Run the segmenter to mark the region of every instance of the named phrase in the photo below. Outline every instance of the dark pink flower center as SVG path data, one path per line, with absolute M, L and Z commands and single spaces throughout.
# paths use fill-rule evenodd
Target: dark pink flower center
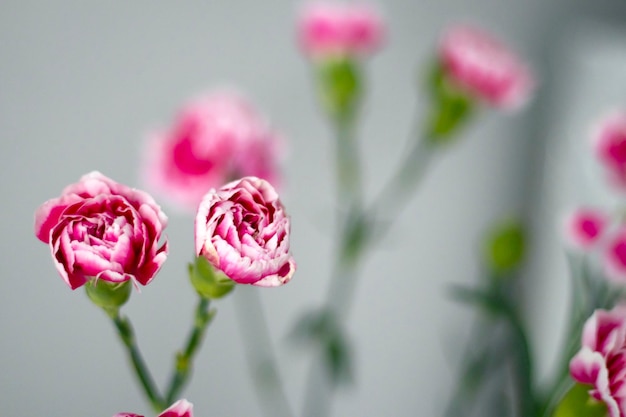
M 194 146 L 192 136 L 192 132 L 187 132 L 187 134 L 173 146 L 173 160 L 176 167 L 183 173 L 190 175 L 202 175 L 207 173 L 213 168 L 214 164 L 212 160 L 202 157 Z

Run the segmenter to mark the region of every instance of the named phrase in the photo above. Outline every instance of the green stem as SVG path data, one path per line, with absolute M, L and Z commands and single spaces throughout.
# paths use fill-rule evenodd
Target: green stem
M 344 145 L 338 145 L 338 184 L 340 208 L 348 208 L 345 216 L 338 215 L 340 236 L 325 306 L 325 310 L 330 310 L 341 322 L 348 315 L 357 281 L 357 268 L 362 257 L 385 232 L 388 228 L 370 230 L 370 221 L 378 219 L 378 213 L 383 213 L 392 219 L 405 205 L 422 178 L 432 154 L 432 149 L 428 147 L 427 141 L 414 137 L 411 150 L 387 183 L 378 197 L 366 210 L 362 208 L 360 192 L 350 191 L 351 184 L 361 184 L 351 179 L 347 172 L 358 173 L 358 164 L 355 159 L 356 151 L 349 148 L 350 141 L 342 141 Z M 323 417 L 329 414 L 331 397 L 333 390 L 329 384 L 320 364 L 324 357 L 318 352 L 314 357 L 305 388 L 304 416 L 315 417 Z M 343 130 L 338 128 L 338 139 L 352 131 L 344 125 Z M 345 202 L 348 197 L 352 200 Z M 342 166 L 345 172 L 341 171 Z
M 511 306 L 507 306 L 503 312 L 505 316 L 508 320 L 514 337 L 514 343 L 512 348 L 517 350 L 516 373 L 517 373 L 518 391 L 519 398 L 520 416 L 535 416 L 537 412 L 537 403 L 535 397 L 533 388 L 532 367 L 532 359 L 530 347 L 523 324 L 519 315 L 515 309 Z
M 335 125 L 336 166 L 338 194 L 338 210 L 344 213 L 349 210 L 360 205 L 362 198 L 361 169 L 360 164 L 359 152 L 354 131 L 354 125 L 351 121 L 337 120 Z
M 136 374 L 147 397 L 154 411 L 158 413 L 162 411 L 165 407 L 163 401 L 146 364 L 136 343 L 135 335 L 131 324 L 129 320 L 119 314 L 119 309 L 104 309 L 111 318 L 117 330 L 119 337 L 126 349 Z
M 415 192 L 424 176 L 437 148 L 424 138 L 416 134 L 405 157 L 390 179 L 386 182 L 381 191 L 376 197 L 365 212 L 365 218 L 372 218 L 376 219 L 380 213 L 384 213 L 385 217 L 393 220 L 406 205 Z M 382 230 L 388 230 L 387 226 Z M 375 235 L 380 236 L 377 232 Z
M 602 306 L 603 298 L 598 296 L 598 291 L 595 287 L 587 262 L 585 258 L 579 258 L 571 253 L 567 253 L 567 259 L 572 281 L 571 300 L 568 329 L 565 341 L 564 349 L 561 350 L 561 358 L 555 376 L 546 393 L 541 404 L 539 417 L 549 417 L 560 399 L 572 385 L 572 381 L 569 375 L 569 363 L 580 347 L 580 337 L 585 320 L 590 316 L 595 309 Z
M 252 378 L 263 413 L 267 417 L 293 417 L 293 413 L 285 393 L 278 369 L 269 335 L 269 331 L 264 311 L 257 288 L 241 288 L 235 295 L 236 312 L 243 339 Z
M 201 297 L 195 311 L 194 323 L 183 350 L 179 351 L 176 356 L 175 370 L 170 380 L 169 387 L 167 391 L 166 404 L 170 404 L 177 400 L 180 393 L 190 379 L 194 356 L 202 343 L 207 328 L 215 314 L 215 310 L 209 310 L 210 300 Z

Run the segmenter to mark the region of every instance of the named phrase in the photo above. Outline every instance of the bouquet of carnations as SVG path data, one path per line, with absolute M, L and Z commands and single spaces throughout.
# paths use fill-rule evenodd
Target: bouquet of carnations
M 170 127 L 154 133 L 144 142 L 144 159 L 138 162 L 142 186 L 173 208 L 194 215 L 195 250 L 185 270 L 198 298 L 188 336 L 176 354 L 168 384 L 162 390 L 154 381 L 129 318 L 121 311 L 128 301 L 154 280 L 168 255 L 167 216 L 158 201 L 146 192 L 120 183 L 97 171 L 90 172 L 35 210 L 35 236 L 48 246 L 57 272 L 72 290 L 83 288 L 88 298 L 110 318 L 146 400 L 158 417 L 192 416 L 192 404 L 182 397 L 191 379 L 194 359 L 200 354 L 204 336 L 215 315 L 214 304 L 241 285 L 252 285 L 262 291 L 288 283 L 296 274 L 296 261 L 290 250 L 290 217 L 279 196 L 282 184 L 279 167 L 285 140 L 241 93 L 221 91 L 196 97 L 183 106 Z M 312 68 L 320 105 L 335 137 L 336 213 L 331 221 L 335 230 L 330 286 L 326 300 L 320 307 L 306 311 L 295 321 L 290 340 L 314 347 L 310 374 L 305 386 L 303 417 L 330 416 L 333 396 L 337 389 L 353 380 L 352 346 L 347 335 L 346 320 L 365 261 L 383 241 L 394 220 L 415 193 L 431 162 L 461 139 L 460 135 L 490 109 L 516 112 L 528 102 L 536 83 L 530 68 L 499 39 L 471 23 L 451 25 L 442 36 L 427 71 L 422 90 L 429 103 L 428 111 L 411 131 L 404 156 L 391 173 L 374 173 L 389 178 L 376 196 L 366 195 L 358 138 L 367 83 L 365 74 L 367 59 L 385 44 L 386 30 L 380 10 L 365 4 L 309 3 L 298 16 L 297 41 Z M 539 384 L 535 377 L 533 353 L 518 296 L 520 269 L 525 251 L 525 229 L 517 219 L 496 222 L 484 241 L 484 277 L 474 286 L 453 286 L 450 296 L 479 312 L 447 408 L 441 412 L 449 417 L 473 415 L 503 417 L 626 416 L 626 309 L 618 283 L 626 280 L 626 230 L 622 214 L 586 207 L 575 210 L 566 219 L 564 228 L 572 270 L 572 313 L 561 363 L 548 385 Z M 266 417 L 293 417 L 297 415 L 285 393 L 260 303 L 252 298 L 247 308 L 256 321 L 254 341 L 259 347 L 249 359 L 259 402 Z M 594 134 L 594 148 L 613 186 L 624 189 L 626 184 L 626 111 L 603 120 Z M 138 415 L 124 412 L 116 417 Z M 309 276 L 315 271 L 298 271 Z

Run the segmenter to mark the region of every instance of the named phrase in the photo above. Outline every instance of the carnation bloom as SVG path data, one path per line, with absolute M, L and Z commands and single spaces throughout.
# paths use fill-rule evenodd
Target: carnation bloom
M 605 117 L 599 121 L 593 135 L 593 142 L 594 152 L 608 174 L 611 182 L 621 188 L 626 190 L 626 111 L 622 110 L 613 113 Z
M 591 385 L 590 395 L 596 400 L 604 402 L 608 409 L 610 417 L 626 417 L 626 305 L 620 305 L 610 310 L 596 310 L 584 325 L 582 337 L 582 348 L 570 362 L 570 372 L 573 379 L 583 384 Z
M 194 212 L 199 202 L 207 191 L 241 176 L 252 175 L 277 183 L 278 177 L 278 158 L 280 150 L 280 139 L 265 120 L 242 97 L 232 94 L 221 93 L 202 97 L 187 104 L 180 112 L 173 126 L 166 131 L 155 134 L 147 143 L 144 155 L 143 178 L 150 189 L 162 195 L 180 207 Z
M 173 404 L 172 406 L 165 410 L 160 414 L 156 417 L 193 417 L 193 405 L 185 399 L 182 399 Z M 118 413 L 112 417 L 145 417 L 138 414 L 130 413 Z
M 82 177 L 77 183 L 65 187 L 60 197 L 49 200 L 37 209 L 35 216 L 35 234 L 43 242 L 49 245 L 56 268 L 63 279 L 74 290 L 93 278 L 118 283 L 130 280 L 145 285 L 151 281 L 167 257 L 167 242 L 160 243 L 162 230 L 166 226 L 167 218 L 152 198 L 146 193 L 115 182 L 98 172 L 92 172 Z
M 279 286 L 289 281 L 295 270 L 295 263 L 289 249 L 290 221 L 275 190 L 267 181 L 254 177 L 245 177 L 206 194 L 199 207 L 195 221 L 195 246 L 197 255 L 205 257 L 216 270 L 220 271 L 237 283 L 261 286 Z
M 300 45 L 306 54 L 315 58 L 319 57 L 323 58 L 331 56 L 362 56 L 372 54 L 381 46 L 384 35 L 384 26 L 379 12 L 371 6 L 366 4 L 318 2 L 306 4 L 301 13 L 298 23 L 298 36 Z
M 588 250 L 596 245 L 605 232 L 610 218 L 601 210 L 592 208 L 582 207 L 575 210 L 568 215 L 565 220 L 565 237 L 569 243 L 576 247 L 584 250 Z
M 517 108 L 527 101 L 534 83 L 533 79 L 527 67 L 517 56 L 498 40 L 488 33 L 479 28 L 463 25 L 458 25 L 450 28 L 444 35 L 439 45 L 439 58 L 446 78 L 459 88 L 497 108 L 513 109 Z

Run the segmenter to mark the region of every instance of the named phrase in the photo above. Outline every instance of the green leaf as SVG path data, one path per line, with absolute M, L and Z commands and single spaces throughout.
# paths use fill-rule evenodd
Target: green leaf
M 353 381 L 353 369 L 350 350 L 347 341 L 340 332 L 332 336 L 326 343 L 324 356 L 327 369 L 332 383 L 336 385 L 347 385 Z
M 478 288 L 473 288 L 459 285 L 455 285 L 451 287 L 450 293 L 455 300 L 465 303 L 477 306 L 489 313 L 496 314 L 506 311 L 509 307 L 506 300 L 497 293 Z
M 322 311 L 310 312 L 301 317 L 290 334 L 290 339 L 296 343 L 312 345 L 321 351 L 323 362 L 331 383 L 338 385 L 344 385 L 353 381 L 353 367 L 351 357 L 351 351 L 343 330 L 331 312 L 322 309 Z
M 575 384 L 565 395 L 558 404 L 552 417 L 604 417 L 608 415 L 607 409 L 604 403 L 599 402 L 592 398 L 591 398 L 588 392 L 591 387 L 580 384 Z
M 216 299 L 224 297 L 234 289 L 236 283 L 223 274 L 221 271 L 215 270 L 211 264 L 203 257 L 197 257 L 194 263 L 189 264 L 188 270 L 191 282 L 193 286 L 200 296 L 209 299 Z
M 303 344 L 308 344 L 319 343 L 328 339 L 331 334 L 335 332 L 335 324 L 331 314 L 326 311 L 314 311 L 306 313 L 299 318 L 289 335 L 289 337 L 293 342 Z

